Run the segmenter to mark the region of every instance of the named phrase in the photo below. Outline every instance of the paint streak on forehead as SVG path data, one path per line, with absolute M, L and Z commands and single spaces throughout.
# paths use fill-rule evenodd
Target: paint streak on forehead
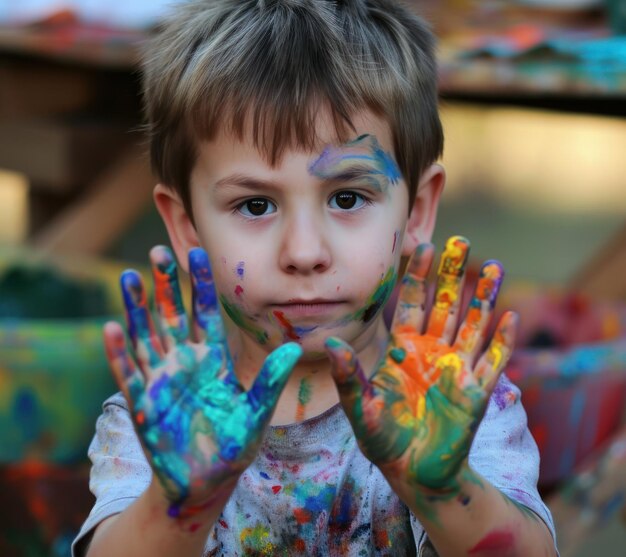
M 354 140 L 339 146 L 327 146 L 321 154 L 309 167 L 309 172 L 319 178 L 327 180 L 332 179 L 360 179 L 364 180 L 377 191 L 386 193 L 390 185 L 396 185 L 401 178 L 401 173 L 392 155 L 383 149 L 375 136 L 366 134 L 358 137 Z

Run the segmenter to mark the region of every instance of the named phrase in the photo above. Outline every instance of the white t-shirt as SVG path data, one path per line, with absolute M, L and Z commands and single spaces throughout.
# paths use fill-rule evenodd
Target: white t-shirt
M 361 454 L 348 420 L 338 404 L 318 416 L 300 423 L 269 428 L 256 458 L 240 478 L 236 488 L 207 539 L 204 556 L 399 556 L 421 554 L 426 538 L 424 529 L 391 489 L 379 470 Z M 470 466 L 506 495 L 535 512 L 548 526 L 554 537 L 554 527 L 550 513 L 537 492 L 539 458 L 537 447 L 529 431 L 518 388 L 503 375 L 498 383 L 472 445 L 469 458 Z M 109 516 L 124 510 L 148 487 L 152 474 L 134 430 L 126 400 L 118 393 L 105 401 L 89 451 L 92 462 L 90 488 L 96 497 L 96 502 L 73 545 L 72 557 L 82 556 L 85 541 L 98 523 Z

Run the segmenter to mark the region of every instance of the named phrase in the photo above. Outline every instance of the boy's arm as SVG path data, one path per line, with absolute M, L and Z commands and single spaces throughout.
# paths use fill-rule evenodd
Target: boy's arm
M 531 510 L 509 498 L 486 480 L 466 467 L 458 481 L 459 492 L 455 494 L 450 493 L 418 492 L 387 477 L 389 483 L 421 523 L 440 556 L 510 557 L 517 556 L 556 556 L 554 540 L 546 524 Z
M 469 244 L 465 238 L 453 237 L 448 241 L 440 263 L 434 307 L 426 320 L 426 280 L 433 258 L 432 245 L 419 245 L 404 277 L 393 322 L 387 356 L 370 379 L 366 378 L 351 348 L 338 339 L 329 339 L 327 345 L 342 403 L 351 422 L 363 453 L 380 468 L 394 490 L 420 520 L 440 555 L 545 555 L 548 547 L 554 555 L 554 543 L 544 524 L 514 504 L 497 489 L 469 468 L 468 459 L 471 445 L 497 381 L 513 349 L 517 316 L 510 311 L 502 317 L 485 352 L 481 353 L 503 275 L 502 267 L 496 260 L 485 263 L 465 318 L 456 332 Z
M 135 358 L 127 350 L 123 331 L 117 323 L 107 323 L 104 333 L 106 353 L 115 379 L 128 404 L 133 423 L 152 473 L 152 481 L 146 491 L 122 513 L 101 523 L 93 537 L 87 555 L 91 557 L 100 555 L 133 556 L 141 555 L 182 557 L 202 554 L 207 535 L 235 487 L 240 475 L 254 458 L 263 433 L 290 373 L 301 353 L 301 348 L 293 343 L 283 345 L 269 354 L 250 391 L 245 391 L 236 378 L 221 327 L 208 259 L 203 249 L 195 248 L 189 255 L 193 289 L 194 330 L 203 338 L 200 342 L 192 342 L 178 284 L 176 266 L 170 250 L 160 245 L 151 252 L 161 336 L 157 335 L 150 313 L 140 275 L 133 271 L 124 272 L 121 279 L 129 332 Z
M 210 530 L 217 519 L 226 501 L 215 500 L 215 505 L 202 511 L 190 519 L 172 520 L 168 515 L 169 502 L 164 496 L 161 488 L 155 479 L 138 499 L 120 514 L 107 518 L 98 525 L 89 544 L 86 557 L 109 557 L 113 554 L 117 557 L 151 557 L 156 556 L 173 557 L 202 556 Z

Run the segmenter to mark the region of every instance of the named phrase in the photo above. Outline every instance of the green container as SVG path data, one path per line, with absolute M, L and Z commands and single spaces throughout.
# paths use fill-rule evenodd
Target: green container
M 31 459 L 56 463 L 67 463 L 85 459 L 89 442 L 93 436 L 95 421 L 100 412 L 103 400 L 116 390 L 105 356 L 102 341 L 102 318 L 77 322 L 73 321 L 0 320 L 0 463 L 13 463 Z
M 0 250 L 0 279 L 12 276 L 12 283 L 0 291 L 0 303 L 4 309 L 0 316 L 0 464 L 16 464 L 30 459 L 50 464 L 65 464 L 86 460 L 88 446 L 95 430 L 95 422 L 101 411 L 103 401 L 117 390 L 105 356 L 102 335 L 103 324 L 113 316 L 117 319 L 122 317 L 118 279 L 124 265 L 103 260 L 75 258 L 65 259 L 45 257 L 32 251 L 21 250 L 9 252 Z M 72 297 L 83 287 L 88 301 L 99 299 L 105 303 L 94 304 L 82 303 L 99 314 L 92 316 L 79 308 L 80 296 Z M 41 308 L 41 315 L 32 315 L 32 307 Z M 53 313 L 60 307 L 64 310 L 63 317 Z M 29 313 L 19 311 L 28 306 L 24 301 L 30 302 Z M 52 275 L 60 280 L 47 280 Z M 69 292 L 69 300 L 63 294 Z

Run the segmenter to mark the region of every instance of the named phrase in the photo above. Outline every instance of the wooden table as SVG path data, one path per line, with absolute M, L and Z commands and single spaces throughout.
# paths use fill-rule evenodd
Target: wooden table
M 126 229 L 149 204 L 154 181 L 147 162 L 145 138 L 135 131 L 140 125 L 139 87 L 136 69 L 137 50 L 144 33 L 106 30 L 72 24 L 51 28 L 0 29 L 0 167 L 25 173 L 30 182 L 30 244 L 47 251 L 101 253 Z

